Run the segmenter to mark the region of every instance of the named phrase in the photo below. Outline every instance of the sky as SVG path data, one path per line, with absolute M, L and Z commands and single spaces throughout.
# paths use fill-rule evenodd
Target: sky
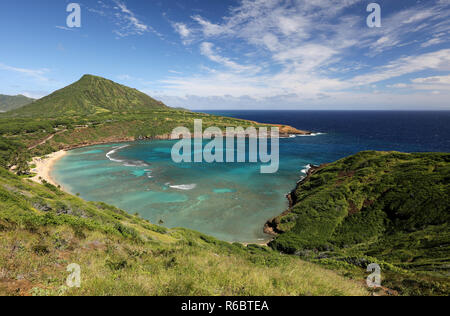
M 76 81 L 84 74 L 98 75 L 140 90 L 172 106 L 198 110 L 234 109 L 356 110 L 450 110 L 450 0 L 229 0 L 82 0 L 78 1 L 54 0 L 0 0 L 0 94 L 23 94 L 37 99 Z M 381 11 L 381 27 L 369 27 L 367 6 L 373 2 L 379 4 Z M 67 5 L 78 2 L 81 10 L 80 27 L 69 27 Z

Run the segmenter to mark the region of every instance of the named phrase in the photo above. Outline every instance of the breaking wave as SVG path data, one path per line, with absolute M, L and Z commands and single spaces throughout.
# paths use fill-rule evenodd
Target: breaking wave
M 170 188 L 180 190 L 192 190 L 196 188 L 197 186 L 197 184 L 187 184 L 185 185 L 176 185 L 170 186 Z
M 129 147 L 129 145 L 124 145 L 122 146 L 116 147 L 112 150 L 107 153 L 106 156 L 110 161 L 120 163 L 127 167 L 146 167 L 150 166 L 146 162 L 138 160 L 123 160 L 115 158 L 113 158 L 113 155 L 117 153 L 118 151 L 127 147 Z
M 306 169 L 301 170 L 301 173 L 306 174 L 304 175 L 308 174 L 309 171 L 312 167 L 309 163 L 306 167 L 305 165 Z

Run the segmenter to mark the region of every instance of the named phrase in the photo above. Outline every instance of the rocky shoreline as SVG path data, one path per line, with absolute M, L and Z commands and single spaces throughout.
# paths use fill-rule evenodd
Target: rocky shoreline
M 98 145 L 108 144 L 113 143 L 120 143 L 140 141 L 163 140 L 172 140 L 171 134 L 165 134 L 149 137 L 145 137 L 141 136 L 137 137 L 110 137 L 97 141 L 90 141 L 82 142 L 78 144 L 74 145 L 64 145 L 60 147 L 60 150 L 64 150 L 67 151 L 75 149 Z M 312 135 L 312 132 L 299 130 L 289 126 L 275 125 L 271 125 L 274 126 L 280 127 L 280 138 L 288 138 L 293 135 Z M 226 137 L 226 133 L 224 133 L 224 137 Z
M 297 204 L 297 197 L 296 193 L 300 186 L 306 182 L 314 173 L 321 169 L 322 166 L 316 166 L 312 165 L 308 171 L 306 176 L 299 181 L 297 183 L 294 189 L 286 195 L 287 200 L 288 198 L 289 205 L 288 209 L 281 214 L 267 221 L 264 227 L 264 233 L 275 237 L 285 232 L 279 229 L 279 225 L 282 218 L 288 215 L 292 212 L 293 207 Z
M 38 157 L 33 158 L 34 163 L 38 162 L 39 166 L 46 166 L 41 171 L 41 167 L 35 169 L 35 170 L 40 170 L 34 178 L 33 176 L 33 180 L 40 183 L 44 180 L 56 186 L 59 186 L 50 176 L 52 164 L 61 158 L 68 151 L 91 146 L 115 143 L 123 143 L 139 141 L 166 140 L 172 140 L 171 134 L 164 134 L 151 137 L 110 137 L 97 141 L 87 141 L 74 145 L 66 145 L 60 146 L 59 151 L 48 156 L 48 159 L 42 159 Z M 295 189 L 286 195 L 289 202 L 289 208 L 284 212 L 282 214 L 267 221 L 264 227 L 264 233 L 274 237 L 284 232 L 278 230 L 279 219 L 290 213 L 293 207 L 296 203 L 296 197 L 295 193 L 299 186 L 311 176 L 319 167 L 315 166 L 311 166 L 306 177 L 299 181 Z M 271 124 L 267 126 L 275 126 L 280 128 L 280 138 L 288 138 L 294 135 L 312 135 L 312 132 L 299 130 L 290 126 Z M 65 153 L 62 155 L 58 155 L 60 153 Z M 226 137 L 226 133 L 224 133 L 224 137 Z M 53 157 L 55 154 L 58 157 Z

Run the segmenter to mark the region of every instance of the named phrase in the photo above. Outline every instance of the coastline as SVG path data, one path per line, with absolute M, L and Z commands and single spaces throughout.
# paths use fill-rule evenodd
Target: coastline
M 53 168 L 55 163 L 67 155 L 69 150 L 97 145 L 101 144 L 116 143 L 121 143 L 130 142 L 130 140 L 126 140 L 122 139 L 122 140 L 114 142 L 99 142 L 95 144 L 85 144 L 71 147 L 70 149 L 62 150 L 50 154 L 43 157 L 33 157 L 31 164 L 37 166 L 30 171 L 36 175 L 29 179 L 35 182 L 41 184 L 45 181 L 59 188 L 66 193 L 72 195 L 69 191 L 65 189 L 62 185 L 56 182 L 51 176 L 51 172 Z M 272 241 L 275 236 L 264 231 L 271 238 L 266 241 L 254 242 L 237 242 L 245 246 L 249 246 L 247 245 L 253 244 L 265 247 L 268 247 L 269 243 Z M 164 137 L 158 137 L 153 140 L 161 139 Z
M 31 164 L 36 166 L 30 170 L 37 175 L 29 179 L 35 182 L 41 184 L 45 181 L 59 188 L 66 193 L 72 195 L 69 191 L 65 189 L 62 185 L 56 182 L 51 176 L 51 172 L 54 166 L 54 164 L 68 154 L 68 151 L 75 149 L 98 145 L 117 143 L 126 143 L 147 140 L 170 140 L 170 135 L 161 135 L 150 138 L 141 139 L 129 138 L 112 138 L 105 140 L 94 142 L 85 142 L 81 144 L 67 146 L 62 150 L 46 155 L 43 157 L 33 157 Z M 257 242 L 238 242 L 245 246 L 252 244 L 268 247 L 269 245 L 279 233 L 276 229 L 275 221 L 279 218 L 288 214 L 293 206 L 292 195 L 295 189 L 291 193 L 286 195 L 286 197 L 289 201 L 289 208 L 284 213 L 266 221 L 265 225 L 263 227 L 263 232 L 270 237 L 269 240 Z M 298 181 L 296 188 L 301 184 L 305 179 Z M 308 170 L 308 177 L 309 175 L 316 170 Z M 318 169 L 314 165 L 312 169 Z
M 42 179 L 55 186 L 59 186 L 64 192 L 71 194 L 66 190 L 51 177 L 51 173 L 54 163 L 65 156 L 70 150 L 97 145 L 116 143 L 124 143 L 148 140 L 171 140 L 172 138 L 170 134 L 161 135 L 150 137 L 111 137 L 103 139 L 99 141 L 90 141 L 59 147 L 64 149 L 57 152 L 54 152 L 44 157 L 34 157 L 30 164 L 34 164 L 37 167 L 32 168 L 31 172 L 37 174 L 33 177 L 29 179 L 33 181 L 42 184 Z M 270 126 L 280 127 L 280 138 L 288 138 L 292 135 L 311 135 L 312 132 L 297 129 L 291 126 L 278 124 L 266 124 Z M 53 134 L 50 139 L 54 136 Z M 44 143 L 48 140 L 47 138 Z M 36 147 L 34 146 L 29 149 Z
M 280 230 L 278 226 L 280 223 L 280 219 L 292 213 L 292 209 L 293 209 L 297 202 L 297 197 L 296 193 L 300 186 L 306 182 L 313 174 L 322 168 L 325 164 L 320 166 L 310 165 L 311 166 L 307 172 L 306 176 L 299 180 L 296 185 L 294 189 L 286 195 L 289 205 L 288 209 L 279 215 L 267 221 L 264 226 L 264 233 L 270 236 L 272 236 L 272 240 L 279 235 L 285 232 Z
M 170 133 L 161 135 L 150 137 L 112 137 L 97 141 L 91 141 L 65 146 L 64 145 L 62 150 L 46 155 L 43 157 L 33 157 L 31 164 L 36 166 L 30 170 L 36 175 L 29 179 L 37 183 L 42 184 L 46 182 L 58 187 L 67 194 L 72 194 L 61 185 L 54 180 L 50 175 L 55 163 L 68 154 L 68 151 L 75 149 L 98 145 L 117 143 L 125 143 L 141 141 L 145 140 L 149 141 L 156 140 L 172 140 Z M 275 124 L 267 124 L 270 126 L 275 126 L 280 128 L 280 138 L 288 138 L 292 135 L 311 135 L 313 132 L 299 130 L 290 126 Z M 239 243 L 245 246 L 250 244 L 254 244 L 267 247 L 277 234 L 267 232 L 266 228 L 267 224 L 263 228 L 264 233 L 271 238 L 267 240 L 254 243 L 244 242 Z
M 34 157 L 31 164 L 33 164 L 37 167 L 31 169 L 31 172 L 36 174 L 31 180 L 38 183 L 42 184 L 43 180 L 55 186 L 59 186 L 63 189 L 51 176 L 51 172 L 53 167 L 56 162 L 62 158 L 67 155 L 67 151 L 61 150 L 62 151 L 55 152 L 45 156 L 46 157 Z

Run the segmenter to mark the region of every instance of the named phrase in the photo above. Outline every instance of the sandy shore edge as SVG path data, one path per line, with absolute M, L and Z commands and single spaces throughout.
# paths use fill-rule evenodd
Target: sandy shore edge
M 35 182 L 41 184 L 45 181 L 59 188 L 66 193 L 71 194 L 68 190 L 65 189 L 62 185 L 57 183 L 51 176 L 51 172 L 53 167 L 56 162 L 68 154 L 68 150 L 60 150 L 60 151 L 49 154 L 43 157 L 34 157 L 29 165 L 33 165 L 36 167 L 29 170 L 36 175 L 29 179 Z M 261 246 L 266 246 L 274 239 L 272 238 L 269 240 L 250 243 L 248 242 L 238 242 L 244 246 L 255 244 Z M 83 147 L 88 147 L 92 145 L 84 145 Z M 122 141 L 125 142 L 130 142 L 128 141 Z
M 31 180 L 38 183 L 42 184 L 43 180 L 55 186 L 59 185 L 51 176 L 51 172 L 54 164 L 59 160 L 64 157 L 68 152 L 64 150 L 60 150 L 62 151 L 55 152 L 44 157 L 34 157 L 31 164 L 35 165 L 36 167 L 31 169 L 31 172 L 37 174 Z

